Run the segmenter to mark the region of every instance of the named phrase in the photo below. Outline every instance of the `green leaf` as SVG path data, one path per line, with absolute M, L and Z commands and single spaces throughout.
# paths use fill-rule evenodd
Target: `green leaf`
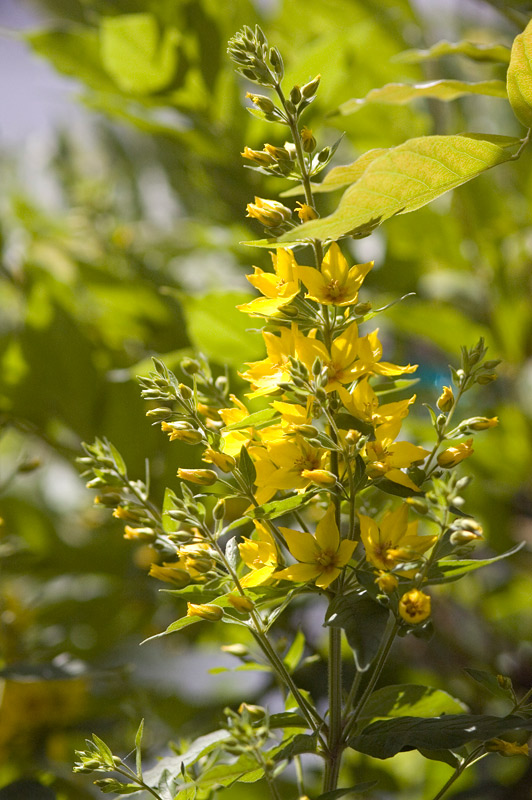
M 286 759 L 291 760 L 296 756 L 305 753 L 315 753 L 317 746 L 317 734 L 296 734 L 291 740 L 275 753 L 274 760 L 277 761 L 281 761 Z
M 506 552 L 497 556 L 487 559 L 442 560 L 433 565 L 427 576 L 427 582 L 434 585 L 451 582 L 458 579 L 463 575 L 509 557 L 521 550 L 525 546 L 525 542 L 521 542 Z
M 92 738 L 97 747 L 100 754 L 105 763 L 109 766 L 114 767 L 113 753 L 106 743 L 95 734 L 93 732 Z
M 482 715 L 444 715 L 438 718 L 428 719 L 413 717 L 405 717 L 377 722 L 373 723 L 349 741 L 349 746 L 358 751 L 376 758 L 384 759 L 392 757 L 402 750 L 418 749 L 451 750 L 474 741 L 483 741 L 500 736 L 508 731 L 521 730 L 532 730 L 532 720 L 512 715 L 504 718 Z
M 378 781 L 368 781 L 350 787 L 346 787 L 330 791 L 319 795 L 315 800 L 337 800 L 349 793 L 363 793 L 368 791 L 377 785 Z
M 239 421 L 227 426 L 222 429 L 224 432 L 238 430 L 249 427 L 253 427 L 257 428 L 270 423 L 281 415 L 273 408 L 268 407 L 264 409 L 253 413 Z
M 271 728 L 284 728 L 289 727 L 304 728 L 304 729 L 308 728 L 308 723 L 301 715 L 295 712 L 282 712 L 277 714 L 273 714 L 269 720 Z
M 522 33 L 516 37 L 512 45 L 510 62 L 507 74 L 507 87 L 509 100 L 515 115 L 522 124 L 528 128 L 532 127 L 532 20 Z
M 44 57 L 61 73 L 75 78 L 95 90 L 105 92 L 115 91 L 115 86 L 101 65 L 99 47 L 99 39 L 97 33 L 91 28 L 79 26 L 73 26 L 67 29 L 32 32 L 25 35 L 26 40 L 30 45 L 35 53 Z
M 199 616 L 186 616 L 179 619 L 170 624 L 165 631 L 151 636 L 141 642 L 142 645 L 148 642 L 165 636 L 183 629 L 202 620 Z
M 466 705 L 443 690 L 425 686 L 409 684 L 387 686 L 372 693 L 363 710 L 363 718 L 392 718 L 408 716 L 413 717 L 433 717 L 445 714 L 455 714 L 464 713 L 468 710 Z
M 435 59 L 448 55 L 462 55 L 476 61 L 482 61 L 495 62 L 507 64 L 510 60 L 510 50 L 507 46 L 500 44 L 482 44 L 465 41 L 454 43 L 443 40 L 425 50 L 415 49 L 407 50 L 394 57 L 394 61 L 413 64 Z
M 283 660 L 290 673 L 291 673 L 297 668 L 300 663 L 304 653 L 306 638 L 300 629 L 298 631 L 288 651 L 284 657 Z
M 234 306 L 248 302 L 254 298 L 251 294 L 242 292 L 212 292 L 200 297 L 196 296 L 180 295 L 187 324 L 187 329 L 194 346 L 209 358 L 221 364 L 227 364 L 240 368 L 243 362 L 263 356 L 263 337 L 248 335 L 249 320 L 247 315 L 237 310 Z
M 488 671 L 468 668 L 463 669 L 469 676 L 480 684 L 495 696 L 508 700 L 515 701 L 515 694 L 511 686 L 511 682 L 509 679 L 505 679 L 508 685 L 502 685 L 499 683 L 498 676 Z
M 326 617 L 325 626 L 342 628 L 353 651 L 357 670 L 362 672 L 367 670 L 377 654 L 388 623 L 390 614 L 389 610 L 370 599 L 367 594 L 362 595 L 351 594 L 335 598 L 329 606 Z
M 477 94 L 503 98 L 507 97 L 505 81 L 499 80 L 490 80 L 475 82 L 448 79 L 422 83 L 413 85 L 400 83 L 391 83 L 379 88 L 373 89 L 364 98 L 353 98 L 341 104 L 335 113 L 345 116 L 355 113 L 366 105 L 377 103 L 393 105 L 403 105 L 420 98 L 430 98 L 442 101 L 451 101 L 470 94 Z
M 281 500 L 269 502 L 257 507 L 252 508 L 245 514 L 253 519 L 274 519 L 290 512 L 307 504 L 311 500 L 315 493 L 313 492 L 309 492 L 302 494 L 297 494 Z
M 173 519 L 168 515 L 168 511 L 177 509 L 177 498 L 174 491 L 167 486 L 165 489 L 162 512 L 162 522 L 163 530 L 167 533 L 171 533 L 176 532 L 179 528 L 179 522 Z
M 493 166 L 503 163 L 511 158 L 511 154 L 487 138 L 480 139 L 465 135 L 430 136 L 411 139 L 372 161 L 358 180 L 344 194 L 336 211 L 327 217 L 306 223 L 282 236 L 279 242 L 287 242 L 303 237 L 326 239 L 337 239 L 358 229 L 377 216 L 385 220 L 395 215 L 411 212 L 425 205 L 446 192 L 472 179 Z
M 272 668 L 266 664 L 252 663 L 245 663 L 232 668 L 224 667 L 216 667 L 209 669 L 209 674 L 220 674 L 230 672 L 241 672 L 254 671 L 271 672 Z
M 177 69 L 177 51 L 176 47 L 179 35 L 175 28 L 167 28 L 161 34 L 157 19 L 153 14 L 147 12 L 103 17 L 100 30 L 101 56 L 104 67 L 122 91 L 140 94 L 149 94 L 166 88 L 172 81 Z
M 335 167 L 330 170 L 320 184 L 312 184 L 313 194 L 320 193 L 331 192 L 352 184 L 358 180 L 366 169 L 375 159 L 388 152 L 388 148 L 377 148 L 366 152 L 359 157 L 356 161 L 349 165 Z M 286 191 L 280 195 L 286 197 L 299 195 L 304 193 L 302 188 L 298 186 Z
M 211 788 L 215 786 L 222 786 L 226 787 L 231 785 L 238 781 L 246 782 L 255 782 L 261 778 L 264 773 L 263 769 L 257 767 L 257 762 L 254 757 L 244 754 L 231 764 L 218 764 L 202 772 L 197 784 L 203 789 Z
M 256 480 L 256 469 L 254 464 L 245 445 L 243 445 L 240 451 L 238 466 L 240 471 L 246 482 L 248 487 L 251 488 Z
M 192 742 L 188 750 L 179 756 L 164 757 L 150 770 L 144 773 L 144 780 L 146 784 L 152 787 L 157 787 L 166 770 L 172 776 L 180 775 L 182 767 L 186 768 L 191 766 L 196 763 L 199 759 L 218 747 L 223 741 L 229 737 L 228 731 L 224 730 L 218 730 L 200 737 Z

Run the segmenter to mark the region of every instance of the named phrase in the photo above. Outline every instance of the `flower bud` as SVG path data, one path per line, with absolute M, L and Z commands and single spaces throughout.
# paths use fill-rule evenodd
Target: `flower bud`
M 354 445 L 358 442 L 362 435 L 361 432 L 355 429 L 349 429 L 345 436 L 345 441 L 350 445 Z
M 266 227 L 276 227 L 291 219 L 292 212 L 280 202 L 261 198 L 255 196 L 255 203 L 251 203 L 247 204 L 247 216 L 256 219 Z
M 266 713 L 265 708 L 260 706 L 246 703 L 244 702 L 239 706 L 238 711 L 239 714 L 244 714 L 242 713 L 247 712 L 252 719 L 257 720 L 263 718 Z
M 246 98 L 250 99 L 261 111 L 266 112 L 272 112 L 275 108 L 273 101 L 268 97 L 251 93 L 247 93 Z
M 483 535 L 476 533 L 472 531 L 464 530 L 456 530 L 451 534 L 450 539 L 450 543 L 455 546 L 465 545 L 474 542 L 478 541 Z
M 279 147 L 266 143 L 264 146 L 264 150 L 271 156 L 274 161 L 284 161 L 291 160 L 291 155 L 288 150 L 284 147 Z
M 159 407 L 157 408 L 151 409 L 146 412 L 146 417 L 153 418 L 158 421 L 166 420 L 171 416 L 173 412 L 171 408 L 165 407 Z
M 301 135 L 303 150 L 308 153 L 312 153 L 315 149 L 317 144 L 315 137 L 313 135 L 312 130 L 304 126 L 301 131 Z
M 418 513 L 423 515 L 428 513 L 429 507 L 428 502 L 423 498 L 413 497 L 409 497 L 404 500 L 411 507 Z
M 527 743 L 520 745 L 515 742 L 506 741 L 498 738 L 495 738 L 488 741 L 483 745 L 488 752 L 497 752 L 504 756 L 524 755 L 529 756 L 529 747 Z
M 218 478 L 217 474 L 213 470 L 203 469 L 189 469 L 179 468 L 177 474 L 180 479 L 196 484 L 205 486 L 212 485 L 217 482 Z
M 360 316 L 364 315 L 370 311 L 372 307 L 372 302 L 362 302 L 358 303 L 354 306 L 354 311 L 356 315 Z
M 336 476 L 330 471 L 321 469 L 304 469 L 301 473 L 301 477 L 320 487 L 328 487 L 336 485 L 337 480 Z
M 397 588 L 398 584 L 398 580 L 396 576 L 390 572 L 380 571 L 378 577 L 374 580 L 380 590 L 386 594 L 391 594 Z
M 222 498 L 217 502 L 213 508 L 212 513 L 214 520 L 219 521 L 224 519 L 226 511 L 225 500 Z
M 399 613 L 402 619 L 409 624 L 418 624 L 429 618 L 431 611 L 431 597 L 418 589 L 413 589 L 403 595 L 399 603 Z
M 304 98 L 309 99 L 315 96 L 317 92 L 321 78 L 321 74 L 318 75 L 302 87 L 301 88 L 301 93 Z
M 211 604 L 196 604 L 188 602 L 187 605 L 187 616 L 198 616 L 209 621 L 217 621 L 221 619 L 224 613 L 221 607 Z
M 259 151 L 253 150 L 246 146 L 245 145 L 243 153 L 242 151 L 241 156 L 261 166 L 271 166 L 275 161 L 269 153 L 263 151 Z
M 201 365 L 197 360 L 189 358 L 185 358 L 180 362 L 180 366 L 183 371 L 188 375 L 192 375 L 197 373 L 201 371 Z
M 194 394 L 193 390 L 187 384 L 180 383 L 178 387 L 182 398 L 185 400 L 189 400 L 193 398 Z
M 224 472 L 228 473 L 232 471 L 236 465 L 236 461 L 234 457 L 227 454 L 216 451 L 209 447 L 204 453 L 202 460 L 208 463 L 212 463 Z
M 248 612 L 254 609 L 254 603 L 247 597 L 240 595 L 227 594 L 227 599 L 231 606 L 238 611 L 243 612 Z
M 444 386 L 441 394 L 437 401 L 437 406 L 439 410 L 446 413 L 450 411 L 454 404 L 454 395 L 451 387 Z
M 156 538 L 156 533 L 151 527 L 142 527 L 136 528 L 126 525 L 124 529 L 124 538 L 130 540 L 153 542 Z
M 467 421 L 468 423 L 468 427 L 476 431 L 485 430 L 494 427 L 498 425 L 498 417 L 489 418 L 483 417 L 476 417 Z
M 468 457 L 474 452 L 472 447 L 473 439 L 471 438 L 466 441 L 450 447 L 440 453 L 437 459 L 439 465 L 444 468 L 452 468 Z
M 161 428 L 164 432 L 168 433 L 170 441 L 181 441 L 188 444 L 197 444 L 203 440 L 203 435 L 198 431 L 190 427 L 184 427 L 178 423 L 173 423 L 161 422 Z
M 487 385 L 493 381 L 497 380 L 497 374 L 493 372 L 494 373 L 487 373 L 480 375 L 476 378 L 476 382 L 480 385 Z
M 293 104 L 297 106 L 300 102 L 302 98 L 301 90 L 299 86 L 297 85 L 296 85 L 291 89 L 290 94 L 290 99 Z
M 37 469 L 41 466 L 41 460 L 36 457 L 32 457 L 34 458 L 29 458 L 21 463 L 18 467 L 17 470 L 18 473 L 28 473 L 33 471 Z
M 191 582 L 191 577 L 186 570 L 181 569 L 172 563 L 163 563 L 162 565 L 152 564 L 149 571 L 150 576 L 174 585 L 178 588 L 183 588 Z
M 301 435 L 306 438 L 311 437 L 315 437 L 318 435 L 319 431 L 315 426 L 306 424 L 302 424 L 295 427 L 295 432 Z

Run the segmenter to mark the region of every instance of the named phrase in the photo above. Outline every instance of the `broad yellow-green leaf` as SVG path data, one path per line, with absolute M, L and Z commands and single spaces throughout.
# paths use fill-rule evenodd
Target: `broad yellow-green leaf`
M 335 113 L 345 116 L 356 112 L 363 107 L 369 104 L 380 103 L 394 105 L 403 105 L 419 98 L 431 98 L 443 101 L 451 101 L 469 94 L 476 94 L 507 98 L 505 82 L 501 80 L 489 80 L 477 82 L 471 82 L 449 79 L 428 82 L 412 85 L 400 83 L 391 83 L 371 91 L 364 98 L 353 98 L 340 105 Z
M 102 64 L 121 90 L 145 95 L 159 91 L 167 87 L 174 77 L 177 66 L 177 53 L 176 46 L 179 34 L 175 28 L 168 28 L 161 33 L 156 17 L 149 13 L 136 13 L 103 18 L 100 33 Z
M 304 236 L 310 238 L 335 239 L 355 232 L 377 218 L 381 222 L 397 214 L 411 212 L 425 205 L 446 192 L 472 179 L 493 166 L 503 163 L 511 158 L 511 152 L 486 138 L 466 135 L 420 137 L 409 140 L 372 161 L 357 182 L 346 190 L 336 211 L 327 217 L 309 222 L 284 235 L 279 241 L 284 242 L 299 240 Z
M 510 49 L 504 45 L 500 44 L 482 44 L 465 41 L 454 43 L 443 40 L 434 45 L 429 49 L 422 50 L 416 49 L 407 50 L 395 57 L 394 61 L 412 64 L 437 59 L 443 56 L 457 54 L 465 56 L 476 61 L 483 61 L 505 63 L 509 63 L 510 59 Z
M 508 95 L 513 111 L 520 122 L 528 128 L 532 127 L 532 20 L 522 33 L 516 37 L 513 43 L 507 77 L 507 85 Z
M 330 170 L 320 184 L 312 184 L 313 194 L 329 192 L 342 188 L 355 182 L 360 178 L 366 169 L 375 159 L 388 152 L 388 148 L 376 148 L 362 154 L 356 161 L 349 165 L 335 167 Z M 303 194 L 303 190 L 299 185 L 282 193 L 282 197 L 297 196 Z

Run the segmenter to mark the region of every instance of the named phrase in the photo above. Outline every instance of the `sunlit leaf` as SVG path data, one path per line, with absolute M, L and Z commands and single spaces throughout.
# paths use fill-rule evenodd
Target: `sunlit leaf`
M 354 98 L 343 103 L 338 108 L 336 113 L 345 116 L 356 112 L 368 104 L 379 103 L 393 105 L 402 105 L 420 98 L 430 98 L 442 101 L 451 101 L 472 94 L 485 95 L 503 98 L 507 97 L 505 82 L 501 80 L 491 80 L 475 82 L 447 79 L 412 85 L 400 83 L 394 83 L 372 90 L 364 98 Z
M 494 166 L 503 163 L 511 158 L 511 153 L 486 139 L 473 138 L 465 134 L 456 136 L 428 136 L 409 140 L 371 162 L 357 182 L 345 192 L 336 211 L 327 217 L 306 223 L 281 237 L 280 242 L 288 242 L 303 235 L 310 238 L 335 239 L 342 237 L 377 216 L 385 220 L 396 214 L 404 214 L 420 208 L 446 192 L 468 181 Z
M 168 86 L 172 80 L 177 68 L 177 51 L 176 46 L 179 36 L 177 30 L 173 28 L 166 29 L 161 33 L 157 19 L 153 14 L 147 12 L 103 17 L 100 34 L 102 63 L 119 88 L 126 92 L 147 94 L 158 91 Z
M 446 692 L 441 690 L 426 686 L 406 684 L 387 686 L 374 692 L 370 697 L 363 711 L 363 718 L 391 718 L 408 716 L 413 717 L 433 717 L 445 714 L 459 714 L 468 710 L 466 705 Z
M 297 494 L 293 496 L 276 501 L 272 501 L 251 509 L 247 512 L 247 516 L 254 519 L 274 519 L 290 512 L 307 504 L 315 494 L 312 491 L 305 494 Z
M 530 22 L 522 33 L 515 38 L 512 46 L 510 62 L 507 74 L 507 87 L 510 103 L 516 116 L 523 125 L 528 128 L 532 127 L 532 22 Z
M 352 184 L 358 180 L 367 168 L 375 159 L 388 152 L 388 148 L 378 148 L 368 151 L 363 154 L 350 165 L 334 167 L 327 174 L 321 183 L 312 185 L 313 194 L 320 193 L 331 192 Z M 304 193 L 300 186 L 298 186 L 281 193 L 283 197 L 296 196 Z
M 476 61 L 497 62 L 507 64 L 510 60 L 510 49 L 503 44 L 483 44 L 464 41 L 453 43 L 443 40 L 428 49 L 413 49 L 404 51 L 395 57 L 394 61 L 413 64 L 435 59 L 448 55 L 459 54 Z
M 427 577 L 429 584 L 439 584 L 451 582 L 458 579 L 463 575 L 507 558 L 515 554 L 525 546 L 524 541 L 504 553 L 488 559 L 463 559 L 454 561 L 448 560 L 443 560 L 433 565 L 428 573 Z

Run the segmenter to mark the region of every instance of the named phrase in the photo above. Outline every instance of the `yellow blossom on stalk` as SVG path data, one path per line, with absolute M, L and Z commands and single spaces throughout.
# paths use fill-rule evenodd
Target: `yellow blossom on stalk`
M 202 459 L 204 462 L 213 464 L 226 473 L 231 472 L 235 466 L 236 462 L 234 457 L 226 453 L 217 452 L 211 448 L 207 448 L 204 452 Z
M 370 385 L 367 377 L 358 382 L 352 392 L 348 392 L 342 385 L 338 390 L 343 404 L 347 411 L 360 420 L 375 425 L 379 425 L 405 418 L 408 414 L 410 405 L 415 402 L 416 394 L 407 399 L 380 405 L 378 397 Z
M 188 426 L 184 426 L 183 423 L 170 423 L 162 421 L 161 426 L 161 430 L 169 435 L 169 440 L 173 441 L 177 440 L 182 441 L 188 444 L 196 444 L 203 440 L 203 435 L 198 431 Z
M 246 276 L 248 281 L 263 294 L 264 298 L 258 298 L 248 303 L 236 306 L 239 310 L 252 315 L 259 315 L 274 316 L 298 294 L 299 288 L 299 281 L 295 274 L 297 266 L 292 250 L 281 248 L 275 253 L 271 253 L 274 269 L 274 273 L 265 272 L 258 267 L 254 267 L 254 274 Z
M 381 570 L 375 581 L 379 589 L 386 594 L 390 594 L 397 588 L 398 584 L 398 578 L 390 572 L 386 572 Z
M 335 507 L 331 504 L 324 516 L 317 525 L 315 536 L 307 532 L 303 532 L 281 527 L 281 531 L 291 554 L 297 559 L 298 563 L 276 573 L 275 577 L 298 582 L 306 582 L 315 579 L 315 584 L 321 588 L 325 589 L 340 575 L 342 568 L 349 562 L 357 542 L 345 539 L 341 541 L 335 517 Z
M 269 166 L 275 163 L 275 159 L 265 150 L 261 151 L 254 150 L 246 146 L 245 146 L 241 156 L 261 166 Z
M 441 394 L 437 401 L 437 406 L 440 411 L 445 412 L 449 412 L 454 404 L 454 395 L 451 387 L 447 386 L 444 386 Z
M 433 535 L 420 537 L 417 533 L 418 522 L 408 523 L 408 505 L 404 503 L 396 510 L 385 513 L 379 525 L 374 519 L 359 513 L 361 537 L 366 553 L 366 560 L 381 570 L 389 571 L 402 562 L 416 560 L 434 544 L 437 538 Z
M 248 612 L 254 609 L 254 604 L 251 599 L 245 596 L 241 595 L 228 594 L 227 599 L 231 606 L 238 611 L 243 612 Z
M 273 574 L 278 566 L 278 552 L 274 539 L 262 523 L 255 521 L 256 533 L 256 539 L 243 538 L 243 542 L 238 545 L 241 558 L 251 571 L 240 580 L 240 584 L 244 587 L 252 587 L 271 582 Z
M 429 618 L 431 611 L 431 597 L 418 589 L 413 589 L 403 595 L 399 603 L 399 613 L 403 620 L 410 624 L 418 624 Z
M 319 469 L 309 470 L 311 469 L 304 469 L 301 474 L 303 478 L 309 481 L 313 484 L 325 488 L 334 486 L 337 482 L 337 478 L 335 474 L 327 470 Z
M 318 214 L 314 208 L 305 203 L 298 202 L 296 204 L 300 206 L 297 212 L 299 218 L 302 223 L 310 221 L 318 218 Z
M 221 619 L 224 613 L 222 607 L 211 604 L 196 604 L 188 602 L 187 605 L 187 616 L 196 616 L 209 621 L 217 621 Z
M 249 368 L 245 373 L 241 373 L 241 377 L 251 383 L 254 390 L 247 395 L 252 398 L 269 394 L 278 390 L 278 384 L 290 378 L 290 365 L 289 356 L 295 356 L 295 337 L 297 333 L 297 326 L 293 325 L 289 328 L 281 328 L 279 336 L 269 332 L 263 332 L 267 353 L 267 358 L 256 362 L 248 363 Z
M 316 148 L 316 140 L 313 134 L 312 130 L 304 126 L 300 132 L 303 148 L 305 152 L 310 153 Z
M 359 290 L 366 276 L 373 266 L 374 262 L 354 266 L 349 268 L 346 260 L 337 244 L 333 242 L 322 261 L 320 270 L 312 267 L 302 266 L 297 266 L 297 274 L 309 291 L 306 297 L 321 304 L 340 306 L 347 306 L 357 303 Z
M 266 448 L 253 448 L 251 454 L 254 460 L 257 474 L 256 479 L 256 487 L 273 490 L 284 489 L 303 489 L 313 481 L 302 474 L 308 471 L 323 470 L 327 468 L 328 453 L 325 449 L 313 447 L 301 436 L 296 434 L 293 438 L 269 442 Z
M 247 446 L 253 436 L 253 428 L 242 428 L 234 431 L 221 431 L 224 453 L 232 457 L 238 456 L 241 450 L 242 446 Z M 225 425 L 229 426 L 240 422 L 248 416 L 249 412 L 246 407 L 235 395 L 231 394 L 230 399 L 234 404 L 234 408 L 219 409 L 219 414 Z
M 206 573 L 213 569 L 215 565 L 209 545 L 205 542 L 196 542 L 198 543 L 182 546 L 178 552 L 179 559 L 173 566 L 187 572 L 191 579 L 198 581 L 204 581 Z
M 213 470 L 203 469 L 191 469 L 179 468 L 177 474 L 180 479 L 199 485 L 213 485 L 218 479 L 218 475 Z
M 497 426 L 499 421 L 497 417 L 490 418 L 482 417 L 475 417 L 468 421 L 469 422 L 469 426 L 472 430 L 479 431 L 489 429 Z
M 419 487 L 401 470 L 423 460 L 430 453 L 426 449 L 405 441 L 396 442 L 395 440 L 400 431 L 401 425 L 401 419 L 397 419 L 376 427 L 375 432 L 375 440 L 366 443 L 363 453 L 367 462 L 367 470 L 370 477 L 375 478 L 383 476 L 395 483 L 419 492 Z
M 149 575 L 163 581 L 174 585 L 179 588 L 183 588 L 191 582 L 191 577 L 187 571 L 182 569 L 175 563 L 163 563 L 162 565 L 152 564 L 150 568 Z
M 474 452 L 472 447 L 473 439 L 471 438 L 466 441 L 450 447 L 441 452 L 438 456 L 437 460 L 439 465 L 444 468 L 452 468 L 468 457 Z
M 328 382 L 325 389 L 329 392 L 339 389 L 342 384 L 347 384 L 365 375 L 375 374 L 388 375 L 398 375 L 415 371 L 417 365 L 400 366 L 380 361 L 382 354 L 382 346 L 377 337 L 377 330 L 362 338 L 358 337 L 358 325 L 354 321 L 333 340 L 330 353 L 323 342 L 311 336 L 305 336 L 296 329 L 295 334 L 295 349 L 297 358 L 311 371 L 315 358 L 319 358 L 328 371 Z

